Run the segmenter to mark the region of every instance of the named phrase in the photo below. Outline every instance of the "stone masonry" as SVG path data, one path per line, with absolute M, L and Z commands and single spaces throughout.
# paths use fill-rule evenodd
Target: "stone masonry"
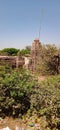
M 0 56 L 0 65 L 7 65 L 13 68 L 19 68 L 23 67 L 23 66 L 25 63 L 24 59 L 21 55 L 20 57 L 18 56 Z
M 33 72 L 37 71 L 36 70 L 40 65 L 42 61 L 42 48 L 41 44 L 38 39 L 35 39 L 33 43 L 32 44 L 30 57 L 30 61 L 29 66 L 28 66 L 31 71 Z

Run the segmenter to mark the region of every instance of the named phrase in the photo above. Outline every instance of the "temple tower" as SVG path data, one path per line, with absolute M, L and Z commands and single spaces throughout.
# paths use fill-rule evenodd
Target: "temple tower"
M 33 72 L 37 70 L 37 69 L 40 65 L 42 61 L 42 46 L 39 40 L 37 39 L 36 38 L 32 44 L 31 51 L 31 68 Z

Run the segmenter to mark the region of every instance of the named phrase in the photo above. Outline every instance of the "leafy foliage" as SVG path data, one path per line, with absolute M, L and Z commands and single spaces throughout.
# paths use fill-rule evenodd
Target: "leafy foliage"
M 10 56 L 17 55 L 17 54 L 19 50 L 20 49 L 12 48 L 4 48 L 4 49 L 0 51 L 0 54 L 3 55 L 9 55 Z
M 34 112 L 37 113 L 38 117 L 45 117 L 47 122 L 47 124 L 50 129 L 54 129 L 57 128 L 59 130 L 59 126 L 60 122 L 59 123 L 60 111 L 60 75 L 56 76 L 52 76 L 47 78 L 45 81 L 41 82 L 38 83 L 37 79 L 30 74 L 29 72 L 24 69 L 19 71 L 17 70 L 11 70 L 11 67 L 9 70 L 7 67 L 3 68 L 4 67 L 0 68 L 0 116 L 4 117 L 5 116 L 21 117 L 23 115 L 27 113 L 31 116 Z
M 60 49 L 58 48 L 54 45 L 46 44 L 48 45 L 43 45 L 42 48 L 42 62 L 40 66 L 37 66 L 37 72 L 43 75 L 49 75 L 53 74 L 53 75 L 58 73 L 56 67 L 56 58 L 55 60 L 54 56 L 59 54 L 60 53 Z
M 28 54 L 30 54 L 30 50 L 28 49 L 22 49 L 21 51 L 21 55 L 25 55 L 24 56 Z
M 3 71 L 4 75 L 0 73 L 1 76 L 0 81 L 0 104 L 1 110 L 0 108 L 1 113 L 4 113 L 6 115 L 12 115 L 16 116 L 14 115 L 18 116 L 20 112 L 22 114 L 26 112 L 30 107 L 30 101 L 29 94 L 31 90 L 31 87 L 33 87 L 33 82 L 30 81 L 32 80 L 28 72 L 25 72 L 25 70 L 21 71 L 21 73 L 20 73 L 15 70 L 16 71 L 9 72 L 11 73 L 5 73 L 7 72 Z

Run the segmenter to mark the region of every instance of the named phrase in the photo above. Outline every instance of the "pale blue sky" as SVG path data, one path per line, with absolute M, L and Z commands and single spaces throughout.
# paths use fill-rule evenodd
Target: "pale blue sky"
M 41 24 L 41 32 L 40 41 L 45 44 L 49 43 L 52 44 L 60 45 L 60 0 L 0 0 L 0 49 L 8 47 L 23 48 L 28 45 L 31 45 L 34 39 L 39 37 L 39 30 Z

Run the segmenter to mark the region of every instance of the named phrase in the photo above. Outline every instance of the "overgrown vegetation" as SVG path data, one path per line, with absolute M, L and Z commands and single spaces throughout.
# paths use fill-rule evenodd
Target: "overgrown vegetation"
M 58 67 L 59 62 L 58 64 L 58 60 L 59 59 L 55 58 L 55 56 L 60 54 L 60 48 L 55 46 L 55 45 L 48 44 L 46 45 L 42 45 L 42 61 L 40 66 L 36 66 L 36 72 L 37 74 L 46 75 L 54 75 L 59 73 L 58 70 L 59 72 L 57 65 Z
M 44 117 L 46 119 L 47 125 L 44 127 L 48 128 L 47 127 L 52 130 L 59 130 L 60 128 L 60 119 L 59 121 L 60 113 L 60 75 L 56 76 L 49 77 L 49 78 L 42 82 L 38 82 L 38 80 L 30 74 L 27 70 L 23 69 L 19 71 L 18 70 L 14 70 L 14 71 L 10 68 L 6 66 L 7 67 L 2 67 L 4 66 L 0 67 L 0 117 L 10 116 L 15 117 L 22 117 L 22 116 L 27 114 L 29 117 L 33 115 L 33 114 L 38 116 L 38 118 Z

